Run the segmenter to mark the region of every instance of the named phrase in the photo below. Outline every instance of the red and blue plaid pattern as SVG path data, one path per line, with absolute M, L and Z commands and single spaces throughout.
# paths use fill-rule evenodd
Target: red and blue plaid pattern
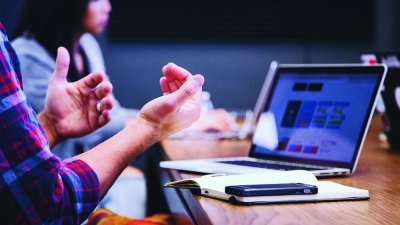
M 6 35 L 3 27 L 0 22 L 0 175 L 0 203 L 2 209 L 0 213 L 0 224 L 81 224 L 97 206 L 99 199 L 99 184 L 96 174 L 87 164 L 80 160 L 62 161 L 50 152 L 46 135 L 38 120 L 34 111 L 23 93 L 19 61 Z

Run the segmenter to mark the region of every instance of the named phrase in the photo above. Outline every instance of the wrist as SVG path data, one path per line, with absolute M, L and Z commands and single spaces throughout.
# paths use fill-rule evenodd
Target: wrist
M 38 119 L 40 123 L 44 130 L 48 140 L 50 148 L 54 147 L 60 140 L 60 138 L 54 125 L 48 117 L 46 111 L 46 109 L 43 110 L 43 111 L 38 114 Z
M 138 131 L 146 136 L 147 137 L 143 137 L 149 142 L 153 144 L 160 141 L 165 135 L 161 126 L 158 124 L 148 120 L 139 115 L 130 123 L 129 127 L 133 129 L 137 132 Z

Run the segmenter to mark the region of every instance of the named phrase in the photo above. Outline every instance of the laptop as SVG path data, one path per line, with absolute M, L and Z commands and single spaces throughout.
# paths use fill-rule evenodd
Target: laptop
M 160 163 L 160 167 L 203 173 L 218 173 L 233 174 L 261 172 L 279 170 L 307 170 L 318 176 L 332 176 L 347 175 L 354 172 L 373 113 L 378 93 L 386 75 L 387 66 L 379 64 L 371 66 L 359 64 L 282 64 L 277 66 L 275 70 L 267 76 L 259 96 L 261 111 L 251 139 L 252 144 L 248 157 L 218 158 L 192 160 L 164 161 Z

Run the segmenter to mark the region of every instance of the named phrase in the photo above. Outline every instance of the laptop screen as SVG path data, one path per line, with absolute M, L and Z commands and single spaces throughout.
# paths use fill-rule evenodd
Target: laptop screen
M 312 163 L 318 165 L 351 167 L 356 158 L 364 136 L 364 132 L 368 123 L 383 74 L 383 68 L 371 67 L 298 67 L 287 67 L 279 66 L 272 84 L 264 110 L 261 114 L 253 138 L 253 146 L 250 155 L 263 158 L 286 159 L 290 158 L 294 162 Z

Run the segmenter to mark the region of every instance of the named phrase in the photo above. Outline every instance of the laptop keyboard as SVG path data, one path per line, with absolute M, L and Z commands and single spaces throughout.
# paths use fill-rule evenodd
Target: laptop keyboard
M 310 166 L 304 166 L 296 164 L 281 164 L 277 163 L 261 162 L 251 161 L 241 160 L 227 161 L 218 161 L 219 163 L 223 163 L 237 165 L 247 166 L 263 168 L 267 169 L 284 170 L 309 170 L 307 171 L 326 169 L 326 167 Z

